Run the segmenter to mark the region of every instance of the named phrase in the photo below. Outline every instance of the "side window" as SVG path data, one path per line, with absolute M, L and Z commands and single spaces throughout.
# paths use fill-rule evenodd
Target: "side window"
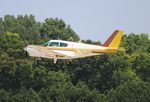
M 59 43 L 57 42 L 50 42 L 49 46 L 55 46 L 53 47 L 58 46 L 59 46 Z
M 67 47 L 69 45 L 65 43 L 60 43 L 60 47 Z

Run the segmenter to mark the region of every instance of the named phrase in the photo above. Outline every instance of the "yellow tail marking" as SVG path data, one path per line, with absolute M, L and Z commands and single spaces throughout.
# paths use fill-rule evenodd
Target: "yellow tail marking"
M 123 31 L 120 31 L 119 29 L 119 31 L 112 41 L 111 42 L 108 47 L 113 48 L 118 48 L 123 34 Z

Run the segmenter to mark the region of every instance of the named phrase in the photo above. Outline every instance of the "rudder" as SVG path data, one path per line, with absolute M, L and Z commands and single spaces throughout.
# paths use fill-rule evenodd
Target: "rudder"
M 119 30 L 115 30 L 112 34 L 105 42 L 102 46 L 113 48 L 117 48 L 117 50 L 120 44 L 121 39 L 123 34 L 123 31 Z

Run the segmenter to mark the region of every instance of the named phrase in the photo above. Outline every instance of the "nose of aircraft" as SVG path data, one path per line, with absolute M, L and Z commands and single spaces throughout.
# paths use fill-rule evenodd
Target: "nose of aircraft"
M 44 49 L 39 46 L 35 45 L 29 45 L 23 49 L 29 53 L 29 56 L 38 57 L 47 58 L 51 58 L 55 57 L 55 54 L 51 52 L 47 49 Z
M 42 53 L 39 51 L 37 46 L 35 45 L 29 45 L 23 49 L 28 52 L 30 56 L 39 57 L 41 57 Z

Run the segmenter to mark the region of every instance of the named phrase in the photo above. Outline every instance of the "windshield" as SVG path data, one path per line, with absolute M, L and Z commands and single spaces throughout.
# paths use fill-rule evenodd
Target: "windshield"
M 49 41 L 47 42 L 46 42 L 43 44 L 41 45 L 47 46 L 60 47 L 67 47 L 69 45 L 66 43 L 62 42 L 50 41 L 52 42 Z
M 50 42 L 49 46 L 59 46 L 59 42 Z
M 43 44 L 41 45 L 48 46 L 49 42 L 50 41 L 46 42 Z

